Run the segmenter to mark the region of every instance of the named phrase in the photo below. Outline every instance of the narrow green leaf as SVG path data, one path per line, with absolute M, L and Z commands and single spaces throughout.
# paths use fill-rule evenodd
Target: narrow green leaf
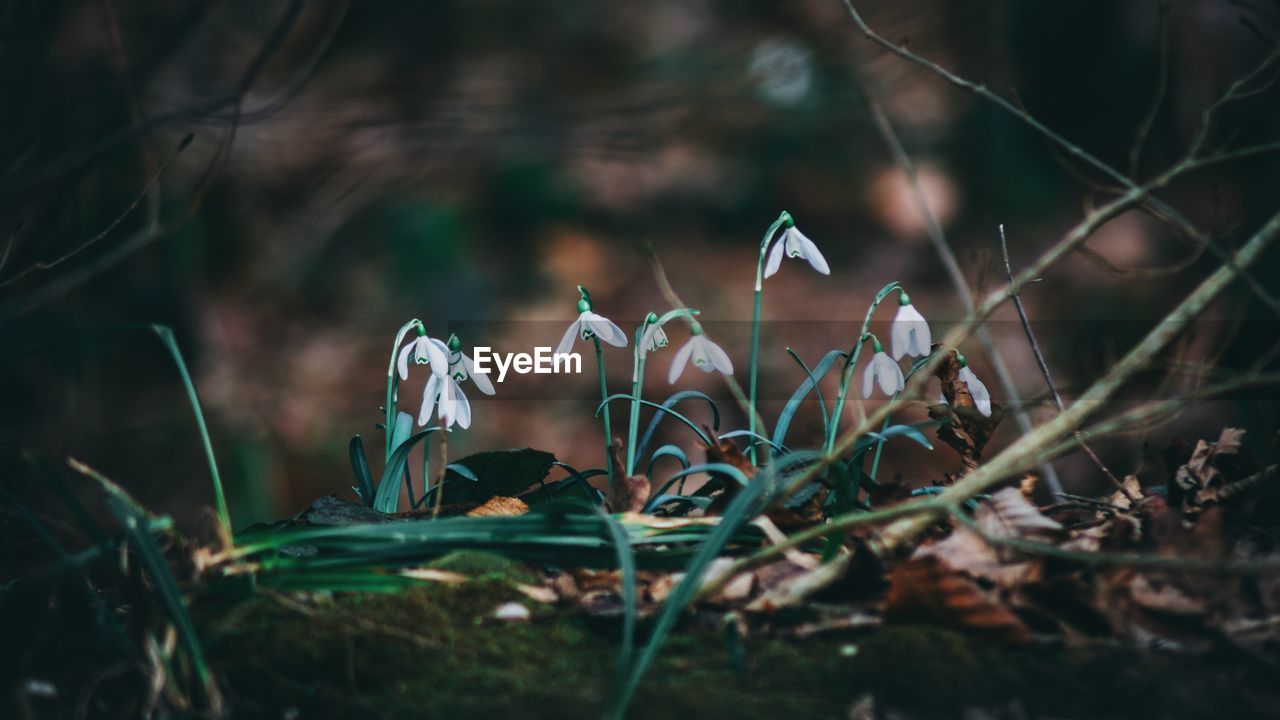
M 839 357 L 846 357 L 845 352 L 838 350 L 832 350 L 826 354 L 811 374 L 806 371 L 808 376 L 798 387 L 780 413 L 775 425 L 772 444 L 776 447 L 782 447 L 785 443 L 785 438 L 795 414 L 808 394 L 816 389 L 818 384 Z
M 711 410 L 713 418 L 711 425 L 712 429 L 718 431 L 720 424 L 720 413 L 714 401 L 707 394 L 693 390 L 686 390 L 675 393 L 667 398 L 660 406 L 644 401 L 642 403 L 659 409 L 661 412 L 655 413 L 637 447 L 636 453 L 637 463 L 639 458 L 644 457 L 645 451 L 649 445 L 659 424 L 665 415 L 669 414 L 680 420 L 693 429 L 706 444 L 711 445 L 710 440 L 700 428 L 695 425 L 682 415 L 671 410 L 676 404 L 689 399 L 700 399 L 705 401 Z
M 379 481 L 373 506 L 375 510 L 385 513 L 397 513 L 401 492 L 401 478 L 405 470 L 409 453 L 415 445 L 437 431 L 440 427 L 432 427 L 410 436 L 396 446 L 388 460 Z
M 361 436 L 357 435 L 352 437 L 349 446 L 349 456 L 356 482 L 354 489 L 366 507 L 373 507 L 375 491 Z

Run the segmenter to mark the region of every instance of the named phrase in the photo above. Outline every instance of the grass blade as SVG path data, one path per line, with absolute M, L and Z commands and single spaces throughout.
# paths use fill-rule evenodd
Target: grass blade
M 361 498 L 365 506 L 372 507 L 374 503 L 375 491 L 362 440 L 360 436 L 356 434 L 349 443 L 349 454 L 352 467 L 356 480 L 356 484 L 353 488 Z
M 155 584 L 160 602 L 169 616 L 200 683 L 212 715 L 221 717 L 221 697 L 207 665 L 200 641 L 181 594 L 164 556 L 152 535 L 149 515 L 125 490 L 92 468 L 72 458 L 68 458 L 68 464 L 75 470 L 98 482 L 107 493 L 108 505 L 121 523 L 143 566 Z
M 149 326 L 167 349 L 177 367 L 195 417 L 212 480 L 216 509 L 224 546 L 230 546 L 233 542 L 230 518 L 212 444 L 197 392 L 172 330 L 167 326 L 156 324 Z

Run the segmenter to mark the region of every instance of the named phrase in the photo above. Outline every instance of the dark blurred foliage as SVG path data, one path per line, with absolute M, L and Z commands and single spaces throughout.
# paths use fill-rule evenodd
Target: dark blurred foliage
M 514 351 L 554 343 L 573 314 L 578 282 L 592 289 L 598 310 L 628 326 L 662 304 L 640 246 L 652 241 L 683 297 L 717 327 L 745 379 L 752 268 L 761 231 L 785 207 L 828 255 L 830 279 L 790 262 L 767 286 L 762 388 L 770 418 L 802 376 L 781 349 L 792 345 L 811 363 L 829 348 L 848 346 L 871 295 L 889 279 L 901 279 L 937 330 L 963 313 L 924 234 L 909 191 L 869 117 L 867 92 L 879 97 L 920 169 L 922 182 L 972 284 L 988 291 L 1003 280 L 994 226 L 1007 225 L 1015 267 L 1024 265 L 1108 194 L 1096 176 L 1009 115 L 874 47 L 858 33 L 838 0 L 727 2 L 715 0 L 369 3 L 28 1 L 0 4 L 0 472 L 34 506 L 69 454 L 96 466 L 184 524 L 198 522 L 211 494 L 195 428 L 173 365 L 142 323 L 173 325 L 205 401 L 238 526 L 293 511 L 318 494 L 349 491 L 346 439 L 361 432 L 375 449 L 385 364 L 395 328 L 412 316 L 424 317 L 433 334 Z M 1049 126 L 1116 167 L 1127 168 L 1136 130 L 1153 102 L 1160 68 L 1160 3 L 1145 0 L 859 2 L 872 26 L 916 51 L 1019 102 Z M 1081 256 L 1071 257 L 1025 294 L 1046 351 L 1068 397 L 1107 366 L 1217 263 L 1208 252 L 1181 271 L 1150 278 L 1118 275 Z M 1178 158 L 1197 128 L 1201 109 L 1259 62 L 1280 33 L 1280 11 L 1273 3 L 1206 0 L 1169 3 L 1167 88 L 1141 155 L 1138 176 L 1146 179 Z M 450 440 L 452 452 L 532 444 L 580 466 L 598 465 L 597 387 L 588 377 L 519 378 L 503 384 L 496 399 L 475 401 L 475 428 Z M 1216 167 L 1164 191 L 1163 197 L 1231 248 L 1275 211 L 1279 164 L 1267 156 Z M 1173 359 L 1238 373 L 1278 341 L 1276 318 L 1240 290 L 1216 306 Z M 1276 427 L 1274 392 L 1190 409 L 1176 422 L 1103 446 L 1119 473 L 1135 471 L 1172 437 L 1216 436 L 1222 424 L 1246 425 L 1263 453 Z M 1195 250 L 1164 222 L 1136 211 L 1107 224 L 1089 247 L 1123 267 L 1167 266 Z M 1276 139 L 1280 91 L 1270 90 L 1224 108 L 1209 146 Z M 1012 312 L 1000 312 L 992 328 L 1038 418 L 1053 413 Z M 891 445 L 885 467 L 913 484 L 928 484 L 956 459 Z M 1171 384 L 1149 381 L 1130 395 L 1181 392 L 1206 380 L 1184 375 Z M 1060 465 L 1075 487 L 1095 487 L 1091 467 L 1072 457 Z M 631 356 L 618 350 L 607 356 L 616 391 L 625 391 Z M 653 356 L 647 394 L 661 398 L 670 354 Z M 724 394 L 716 379 L 689 371 L 682 383 Z M 1274 252 L 1257 276 L 1279 293 Z M 402 403 L 416 414 L 420 384 L 409 383 Z M 969 357 L 995 390 L 986 360 L 974 347 Z M 818 429 L 810 408 L 794 439 Z

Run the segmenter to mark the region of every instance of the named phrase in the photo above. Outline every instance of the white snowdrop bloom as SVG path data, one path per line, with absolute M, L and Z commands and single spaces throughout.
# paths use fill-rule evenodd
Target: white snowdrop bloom
M 668 378 L 670 384 L 674 384 L 690 361 L 697 367 L 705 372 L 718 371 L 728 375 L 733 375 L 733 368 L 732 363 L 726 352 L 718 345 L 707 338 L 700 331 L 696 331 L 685 344 L 676 353 L 669 371 Z
M 490 395 L 495 395 L 494 386 L 486 373 L 480 373 L 476 372 L 472 358 L 461 351 L 461 344 L 456 336 L 451 336 L 448 346 L 449 352 L 448 375 L 459 384 L 469 378 L 483 394 Z
M 645 353 L 651 352 L 669 345 L 669 339 L 663 328 L 656 323 L 648 324 L 641 337 L 641 341 L 640 345 Z
M 965 363 L 958 372 L 958 379 L 965 385 L 973 399 L 976 407 L 982 415 L 989 417 L 991 413 L 991 400 L 989 392 L 984 384 L 978 379 L 976 375 Z
M 580 315 L 567 329 L 556 349 L 556 353 L 568 353 L 577 338 L 585 340 L 595 337 L 606 343 L 619 347 L 625 347 L 627 343 L 626 335 L 615 323 L 603 316 L 593 312 L 589 296 L 583 288 L 578 286 L 583 297 L 578 304 Z
M 905 385 L 905 380 L 900 367 L 897 362 L 884 352 L 878 339 L 872 336 L 875 353 L 871 359 L 864 373 L 863 384 L 863 399 L 870 398 L 874 386 L 878 386 L 883 394 L 891 396 L 901 391 Z
M 430 420 L 433 410 L 436 410 L 442 427 L 447 430 L 456 424 L 465 429 L 471 425 L 471 411 L 469 403 L 458 381 L 451 376 L 431 375 L 424 388 L 423 401 L 418 420 L 419 426 L 425 426 Z
M 818 272 L 825 275 L 830 275 L 829 267 L 818 247 L 793 224 L 788 224 L 769 252 L 763 276 L 767 278 L 776 273 L 780 266 L 784 254 L 788 257 L 805 259 Z
M 408 363 L 411 355 L 416 364 L 429 364 L 434 375 L 445 375 L 448 365 L 449 349 L 442 341 L 429 337 L 423 333 L 400 350 L 397 360 L 397 364 L 400 380 L 408 380 Z
M 899 299 L 900 303 L 891 325 L 890 334 L 892 355 L 895 360 L 901 359 L 904 355 L 913 356 L 927 356 L 931 351 L 931 333 L 927 322 L 911 303 L 907 294 L 902 292 Z

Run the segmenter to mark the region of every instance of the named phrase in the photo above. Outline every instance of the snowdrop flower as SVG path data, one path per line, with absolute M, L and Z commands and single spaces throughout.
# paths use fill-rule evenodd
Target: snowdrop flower
M 863 381 L 863 399 L 871 397 L 873 385 L 878 386 L 882 393 L 891 396 L 901 391 L 905 385 L 904 376 L 897 362 L 884 352 L 881 343 L 875 335 L 870 335 L 875 353 L 865 371 Z
M 700 326 L 695 324 L 691 329 L 693 333 L 688 342 L 680 348 L 673 359 L 668 376 L 669 383 L 673 384 L 679 378 L 687 364 L 692 360 L 693 365 L 706 372 L 719 371 L 727 375 L 733 375 L 732 362 L 725 351 L 718 345 L 707 338 L 703 334 Z
M 494 386 L 486 373 L 479 373 L 475 371 L 473 359 L 461 351 L 461 342 L 454 334 L 450 339 L 448 345 L 449 353 L 448 374 L 457 384 L 470 379 L 483 394 L 490 395 L 495 395 Z
M 900 293 L 899 307 L 892 322 L 890 332 L 893 360 L 900 360 L 904 355 L 913 356 L 925 356 L 931 353 L 931 334 L 927 321 L 913 306 L 907 293 L 904 291 Z
M 651 352 L 669 345 L 669 338 L 660 324 L 657 324 L 657 318 L 654 313 L 650 313 L 650 319 L 646 319 L 646 326 L 644 332 L 642 333 L 640 346 L 645 353 Z
M 470 379 L 484 394 L 493 395 L 495 390 L 487 374 L 475 372 L 473 360 L 462 352 L 460 340 L 454 334 L 446 347 L 448 354 L 448 372 L 444 375 L 433 374 L 424 388 L 423 402 L 418 419 L 418 425 L 425 426 L 429 421 L 433 410 L 438 410 L 438 415 L 446 430 L 456 424 L 463 428 L 468 428 L 471 422 L 471 411 L 469 402 L 462 389 L 461 382 Z
M 581 297 L 578 304 L 580 316 L 569 326 L 556 349 L 556 353 L 567 353 L 577 338 L 588 340 L 594 336 L 604 342 L 619 347 L 625 347 L 627 343 L 626 335 L 618 326 L 607 318 L 593 312 L 589 294 L 583 287 L 579 286 Z
M 789 214 L 784 219 L 785 229 L 780 236 L 774 243 L 769 253 L 763 276 L 767 278 L 776 273 L 780 266 L 784 254 L 789 257 L 805 259 L 818 272 L 825 275 L 830 275 L 830 268 L 816 245 L 797 228 Z
M 424 388 L 423 402 L 418 419 L 419 426 L 424 426 L 429 422 L 433 410 L 437 410 L 443 428 L 450 429 L 455 423 L 465 429 L 469 427 L 471 422 L 470 405 L 458 382 L 452 377 L 433 374 L 428 380 Z
M 400 379 L 404 381 L 408 379 L 408 362 L 411 355 L 416 364 L 429 364 L 433 375 L 445 375 L 448 364 L 449 349 L 443 342 L 427 336 L 424 329 L 419 325 L 417 338 L 400 350 L 397 360 L 397 365 Z
M 966 387 L 974 401 L 976 407 L 983 416 L 990 417 L 991 413 L 991 400 L 989 392 L 984 384 L 979 380 L 974 372 L 967 366 L 967 362 L 964 356 L 957 352 L 957 359 L 961 366 L 957 377 Z

